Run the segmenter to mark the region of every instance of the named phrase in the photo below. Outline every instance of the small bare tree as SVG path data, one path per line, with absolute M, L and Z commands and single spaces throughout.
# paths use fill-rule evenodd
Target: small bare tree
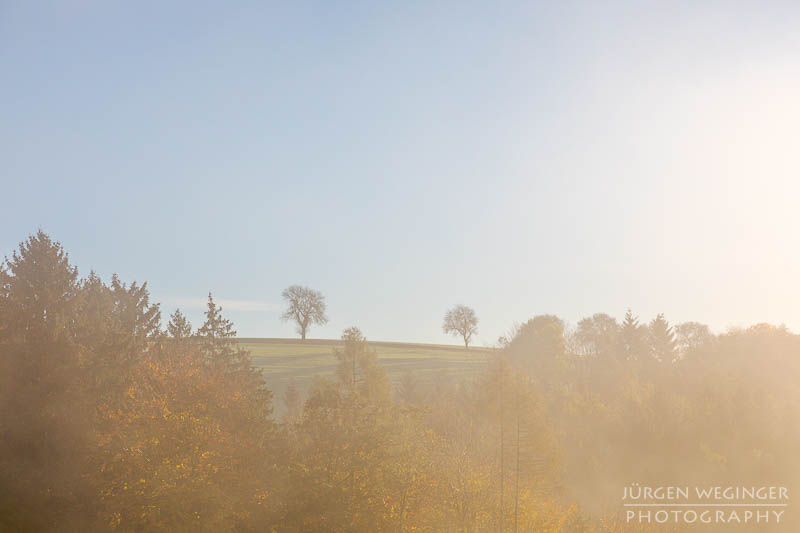
M 308 329 L 313 324 L 317 324 L 321 325 L 327 323 L 328 319 L 325 313 L 326 309 L 325 299 L 321 292 L 305 287 L 297 285 L 292 285 L 283 291 L 282 296 L 288 305 L 286 310 L 281 317 L 283 321 L 294 321 L 297 325 L 297 330 L 304 342 Z
M 473 309 L 464 305 L 456 305 L 446 313 L 442 327 L 444 332 L 456 336 L 460 336 L 464 339 L 465 349 L 468 349 L 471 340 L 473 336 L 477 331 L 478 320 Z

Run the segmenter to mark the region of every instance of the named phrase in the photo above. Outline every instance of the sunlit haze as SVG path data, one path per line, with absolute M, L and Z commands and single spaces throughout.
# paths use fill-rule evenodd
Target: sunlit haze
M 313 337 L 337 338 L 347 326 L 358 325 L 369 339 L 457 344 L 441 332 L 442 316 L 453 304 L 469 304 L 480 318 L 475 345 L 490 345 L 513 324 L 547 312 L 573 322 L 600 310 L 621 318 L 629 307 L 646 322 L 662 311 L 672 324 L 695 319 L 716 331 L 768 321 L 800 331 L 800 253 L 796 236 L 800 221 L 800 4 L 793 2 L 640 2 L 452 3 L 403 2 L 389 9 L 382 3 L 238 3 L 223 10 L 193 2 L 106 3 L 89 1 L 0 3 L 0 179 L 2 183 L 0 250 L 9 254 L 25 236 L 41 228 L 64 245 L 80 272 L 145 281 L 166 315 L 179 306 L 196 326 L 201 324 L 207 292 L 212 292 L 243 337 L 294 337 L 293 324 L 280 321 L 282 289 L 295 283 L 324 292 L 331 321 L 313 330 Z

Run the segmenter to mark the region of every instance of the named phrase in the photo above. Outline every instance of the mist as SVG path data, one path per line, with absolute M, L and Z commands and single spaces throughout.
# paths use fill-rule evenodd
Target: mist
M 297 322 L 300 339 L 242 339 L 209 293 L 204 322 L 196 327 L 177 309 L 164 321 L 159 304 L 151 302 L 146 283 L 99 279 L 93 272 L 81 278 L 61 245 L 39 230 L 14 249 L 0 272 L 0 521 L 3 531 L 337 531 L 348 532 L 413 531 L 560 531 L 571 532 L 793 530 L 799 523 L 790 505 L 800 472 L 797 456 L 800 362 L 800 338 L 785 327 L 761 324 L 716 334 L 699 322 L 672 324 L 660 314 L 645 322 L 630 311 L 621 320 L 599 312 L 569 327 L 555 315 L 538 315 L 514 325 L 490 348 L 468 345 L 479 326 L 479 314 L 460 304 L 444 314 L 443 329 L 463 339 L 462 346 L 370 342 L 358 327 L 347 328 L 337 340 L 311 338 L 315 326 L 328 320 L 323 293 L 296 285 L 284 291 L 287 320 Z

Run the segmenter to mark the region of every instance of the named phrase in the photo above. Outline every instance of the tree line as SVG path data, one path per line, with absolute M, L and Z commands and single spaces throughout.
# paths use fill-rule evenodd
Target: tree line
M 715 335 L 699 324 L 670 325 L 662 315 L 643 325 L 630 311 L 621 323 L 604 313 L 591 316 L 569 331 L 556 316 L 538 315 L 506 334 L 477 379 L 456 381 L 411 374 L 392 384 L 361 330 L 348 327 L 331 356 L 337 370 L 332 378 L 318 377 L 306 393 L 286 391 L 287 414 L 279 420 L 272 412 L 272 395 L 249 355 L 236 344 L 234 327 L 209 295 L 204 323 L 196 329 L 176 310 L 162 328 L 159 305 L 150 302 L 146 284 L 126 283 L 114 276 L 107 284 L 92 273 L 81 279 L 62 247 L 41 231 L 24 241 L 0 270 L 0 518 L 2 531 L 461 532 L 502 531 L 596 532 L 671 531 L 677 528 L 625 523 L 618 502 L 626 483 L 689 485 L 696 482 L 796 483 L 800 466 L 794 449 L 800 440 L 798 391 L 800 340 L 785 328 L 762 325 Z

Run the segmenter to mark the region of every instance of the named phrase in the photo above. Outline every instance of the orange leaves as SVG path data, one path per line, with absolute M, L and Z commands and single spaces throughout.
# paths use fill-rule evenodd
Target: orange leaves
M 270 420 L 248 411 L 259 391 L 247 389 L 249 382 L 239 382 L 206 366 L 199 357 L 166 358 L 154 347 L 133 370 L 135 378 L 124 388 L 124 403 L 113 408 L 106 402 L 99 403 L 97 409 L 98 430 L 93 435 L 98 445 L 96 457 L 99 489 L 103 496 L 104 517 L 118 529 L 169 531 L 169 520 L 181 520 L 181 516 L 203 512 L 204 529 L 217 520 L 221 521 L 212 530 L 226 530 L 233 522 L 225 518 L 233 513 L 246 517 L 248 505 L 266 506 L 268 491 L 251 486 L 259 483 L 260 478 L 254 459 L 268 455 L 263 446 L 270 441 L 246 438 L 252 429 L 268 435 L 272 427 Z M 248 426 L 241 425 L 240 421 L 248 420 Z

